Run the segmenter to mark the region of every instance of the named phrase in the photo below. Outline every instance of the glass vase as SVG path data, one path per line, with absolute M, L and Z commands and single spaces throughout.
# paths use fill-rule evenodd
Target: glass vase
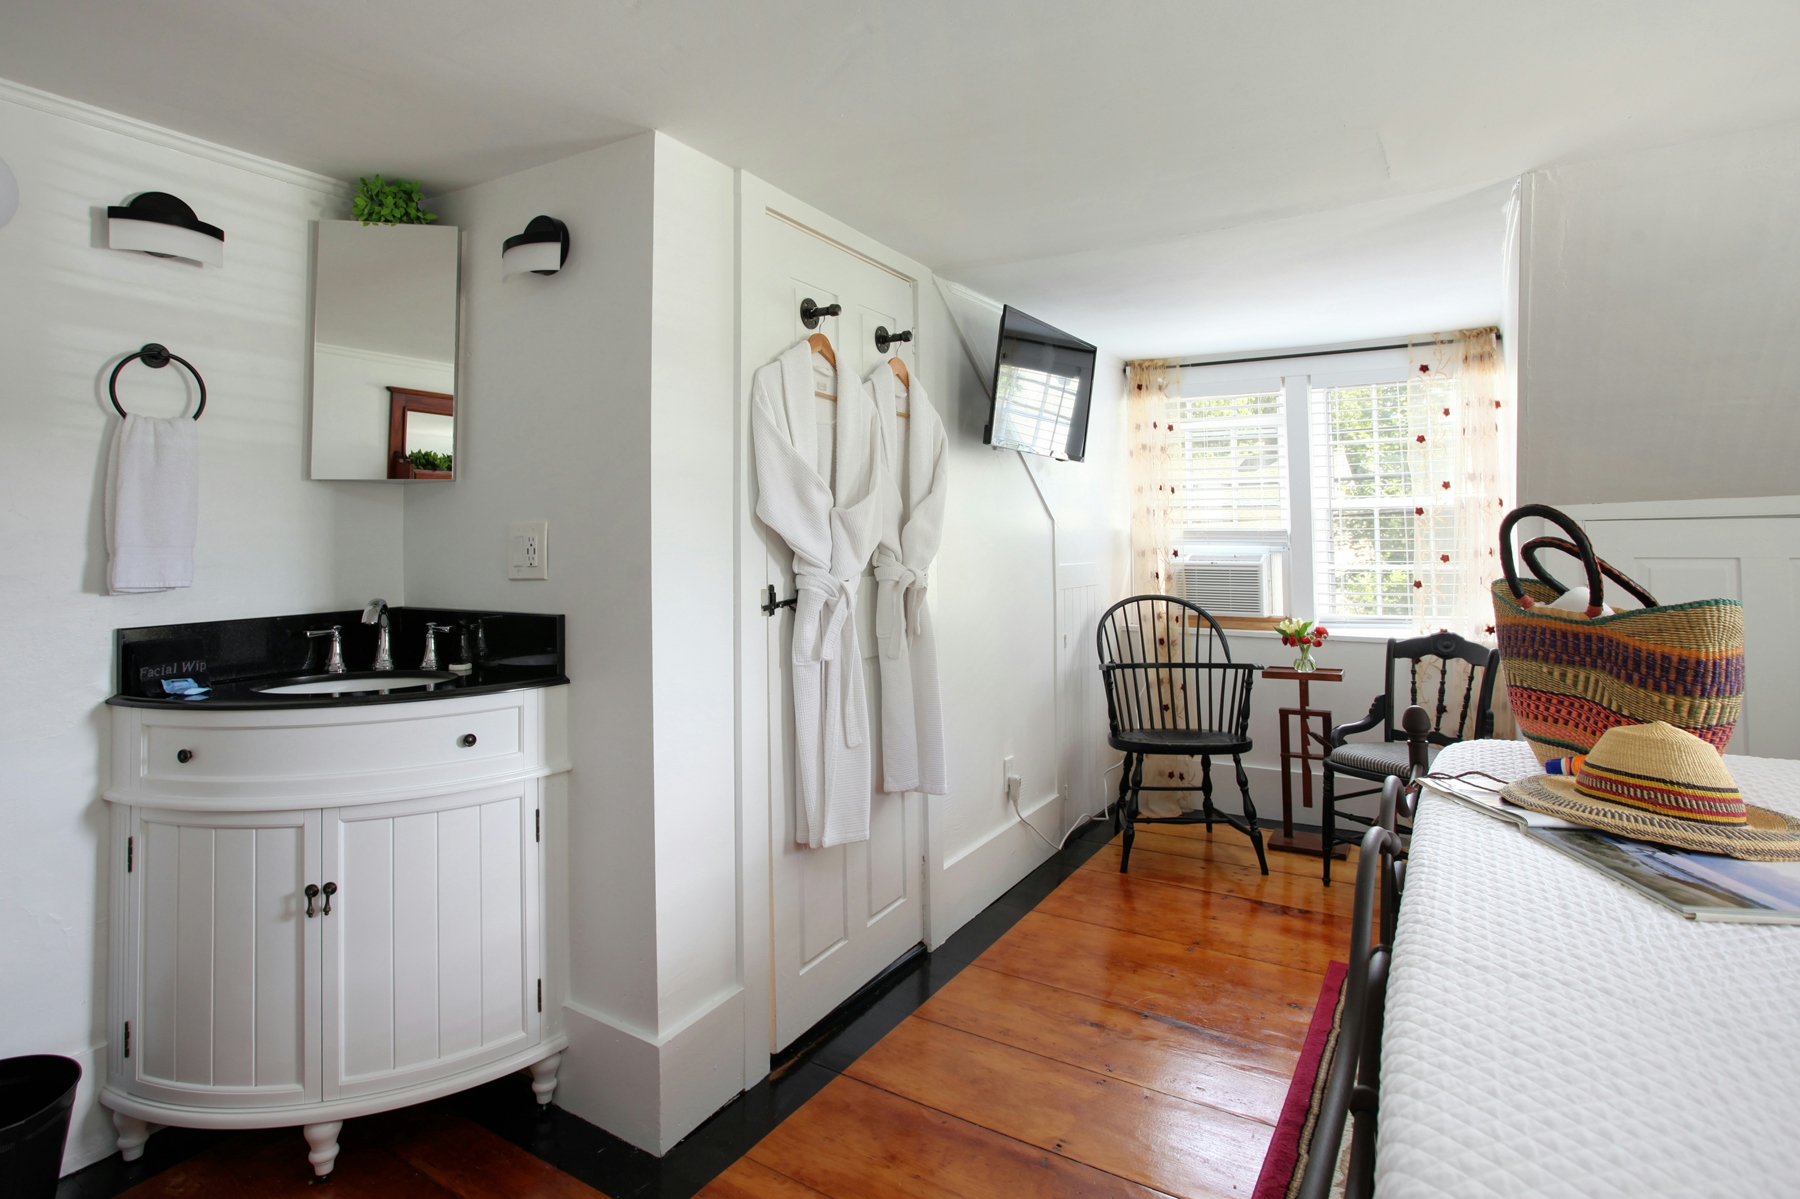
M 1300 657 L 1293 662 L 1293 670 L 1300 672 L 1312 672 L 1316 670 L 1316 664 L 1312 656 L 1310 644 L 1302 647 Z

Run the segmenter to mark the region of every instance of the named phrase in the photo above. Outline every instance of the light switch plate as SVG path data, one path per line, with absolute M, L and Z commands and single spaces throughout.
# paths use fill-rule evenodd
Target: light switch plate
M 516 580 L 547 579 L 547 522 L 511 523 L 508 530 L 508 578 Z

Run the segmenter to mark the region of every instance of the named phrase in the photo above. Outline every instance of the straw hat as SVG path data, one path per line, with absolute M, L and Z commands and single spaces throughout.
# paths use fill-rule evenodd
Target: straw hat
M 1510 803 L 1609 833 L 1687 850 L 1765 861 L 1800 860 L 1800 821 L 1770 810 L 1746 804 L 1718 752 L 1700 738 L 1663 722 L 1611 727 L 1577 765 L 1574 778 L 1535 775 L 1506 787 L 1501 796 Z

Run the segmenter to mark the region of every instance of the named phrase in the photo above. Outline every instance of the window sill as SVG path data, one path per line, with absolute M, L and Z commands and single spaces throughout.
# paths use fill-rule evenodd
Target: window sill
M 1384 644 L 1390 639 L 1403 639 L 1411 634 L 1404 629 L 1332 628 L 1328 625 L 1331 630 L 1326 641 L 1327 649 L 1333 642 L 1350 642 Z M 1228 636 L 1233 639 L 1246 638 L 1271 641 L 1279 644 L 1280 636 L 1271 630 L 1249 629 L 1226 629 Z

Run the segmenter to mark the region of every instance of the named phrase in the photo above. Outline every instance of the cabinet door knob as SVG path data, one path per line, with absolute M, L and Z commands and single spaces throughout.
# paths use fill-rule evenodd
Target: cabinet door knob
M 179 763 L 186 764 L 192 760 L 195 756 L 193 751 L 189 749 L 184 748 L 178 750 L 176 756 Z
M 305 887 L 303 892 L 307 901 L 307 906 L 305 914 L 307 918 L 313 918 L 316 914 L 316 902 L 321 890 L 317 885 L 308 883 Z
M 474 746 L 477 742 L 477 736 L 472 733 L 467 733 L 458 738 L 458 744 L 462 747 L 466 748 Z
M 329 881 L 323 885 L 322 892 L 324 899 L 322 914 L 327 915 L 331 914 L 331 899 L 338 891 L 337 883 Z

